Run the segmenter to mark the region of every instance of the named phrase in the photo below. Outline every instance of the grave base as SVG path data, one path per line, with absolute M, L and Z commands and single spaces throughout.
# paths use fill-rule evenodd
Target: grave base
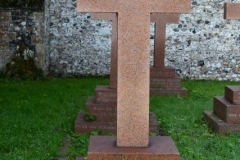
M 96 103 L 94 97 L 89 97 L 87 103 L 86 102 L 86 107 L 87 111 L 91 113 L 91 115 L 95 115 L 96 117 L 96 121 L 101 122 L 114 122 L 116 121 L 117 113 L 117 104 L 112 104 L 100 103 Z
M 173 90 L 164 90 L 151 88 L 150 91 L 150 95 L 153 96 L 178 96 L 187 97 L 188 95 L 188 90 L 186 88 L 182 87 L 181 89 Z
M 75 131 L 75 133 L 90 133 L 95 130 L 100 129 L 102 134 L 114 133 L 115 135 L 116 131 L 116 121 L 114 122 L 94 122 L 96 121 L 91 122 L 87 122 L 84 118 L 84 113 L 81 111 L 80 111 L 75 121 L 74 127 Z M 150 126 L 150 133 L 154 133 L 158 135 L 159 135 L 159 127 L 157 119 L 154 113 L 150 113 L 149 120 Z
M 215 132 L 222 135 L 226 135 L 229 132 L 236 133 L 240 133 L 240 124 L 231 124 L 227 123 L 218 117 L 211 111 L 205 111 L 203 112 L 204 118 L 204 119 L 210 128 Z
M 160 67 L 151 67 L 150 70 L 150 95 L 153 96 L 163 96 L 165 95 L 170 96 L 168 95 L 175 96 L 180 96 L 187 97 L 188 95 L 188 90 L 181 85 L 181 79 L 175 72 L 175 68 L 170 66 L 166 66 L 162 68 Z
M 145 160 L 181 160 L 180 155 L 171 137 L 162 136 L 152 137 L 149 138 L 149 147 L 144 148 L 140 148 L 128 147 L 127 148 L 121 147 L 116 147 L 116 137 L 112 136 L 93 136 L 91 137 L 90 138 L 90 142 L 88 150 L 88 155 L 87 160 L 119 160 L 127 159 L 128 160 L 134 160 L 138 159 Z M 76 160 L 82 160 L 77 158 Z
M 114 88 L 110 88 L 110 86 L 99 86 L 99 84 L 96 88 L 95 103 L 102 104 L 117 104 L 117 91 L 116 87 L 114 90 Z

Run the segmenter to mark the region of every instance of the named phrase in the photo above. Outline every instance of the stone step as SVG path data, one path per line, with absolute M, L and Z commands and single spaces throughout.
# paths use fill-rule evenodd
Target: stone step
M 215 114 L 224 121 L 228 123 L 236 124 L 240 124 L 240 105 L 235 105 L 229 102 L 226 98 L 219 96 L 215 96 L 214 99 L 214 105 L 213 109 L 214 113 Z
M 98 103 L 112 104 L 116 104 L 117 102 L 117 89 L 108 88 L 110 87 L 108 86 L 98 86 L 96 87 L 96 91 L 95 102 Z
M 188 95 L 188 90 L 185 88 L 183 87 L 179 89 L 161 89 L 151 88 L 150 91 L 150 95 L 153 96 L 180 96 L 187 97 Z
M 150 81 L 150 88 L 156 88 L 163 89 L 168 90 L 166 89 L 172 90 L 181 89 L 182 85 L 181 87 L 181 81 L 180 77 L 177 77 L 177 76 L 173 78 L 151 78 Z
M 152 79 L 150 82 L 150 94 L 153 96 L 172 95 L 170 96 L 188 96 L 188 90 L 184 87 L 181 86 L 181 79 L 178 77 L 174 77 L 176 78 L 164 78 Z M 117 91 L 118 90 L 109 88 L 109 86 L 97 86 L 96 90 L 95 103 L 102 104 L 116 104 L 117 102 Z
M 149 137 L 149 147 L 116 147 L 116 143 L 117 137 L 113 136 L 91 136 L 88 150 L 89 150 L 87 159 L 90 160 L 180 160 L 180 154 L 171 137 L 165 136 L 153 136 Z
M 233 133 L 239 133 L 240 131 L 240 124 L 230 124 L 226 122 L 225 122 L 216 115 L 211 111 L 205 111 L 203 112 L 204 118 L 204 119 L 210 128 L 215 132 L 222 135 L 228 135 L 226 134 L 230 132 Z
M 114 122 L 116 121 L 117 111 L 117 105 L 115 104 L 109 104 L 103 103 L 105 104 L 99 103 L 95 103 L 95 98 L 93 97 L 89 97 L 87 102 L 86 104 L 86 108 L 91 114 L 96 116 L 96 121 L 99 122 Z
M 163 68 L 153 67 L 150 68 L 150 78 L 174 78 L 176 75 L 175 70 L 176 69 L 170 66 L 167 66 Z
M 75 133 L 90 133 L 98 129 L 100 129 L 102 132 L 102 134 L 107 134 L 112 133 L 116 134 L 116 121 L 114 122 L 99 122 L 93 121 L 95 122 L 89 122 L 85 121 L 84 117 L 84 113 L 81 111 L 80 111 L 75 121 L 74 127 L 75 129 Z M 159 127 L 158 122 L 156 116 L 152 113 L 150 113 L 149 121 L 150 133 L 156 133 L 158 136 L 159 132 Z
M 240 86 L 225 86 L 225 98 L 229 101 L 234 104 L 240 104 Z

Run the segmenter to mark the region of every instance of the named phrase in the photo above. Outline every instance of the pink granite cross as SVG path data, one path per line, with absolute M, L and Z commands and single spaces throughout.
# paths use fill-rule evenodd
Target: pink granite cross
M 224 6 L 224 17 L 225 19 L 240 20 L 240 3 L 225 3 Z
M 118 49 L 117 94 L 117 147 L 147 147 L 149 143 L 149 60 L 150 45 L 149 42 L 149 36 L 150 12 L 162 12 L 185 13 L 190 12 L 191 8 L 191 0 L 77 0 L 77 12 L 114 12 L 118 13 Z

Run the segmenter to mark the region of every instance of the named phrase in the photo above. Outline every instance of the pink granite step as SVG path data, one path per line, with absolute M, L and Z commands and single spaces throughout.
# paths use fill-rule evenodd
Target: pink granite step
M 113 122 L 97 122 L 99 121 L 88 122 L 84 120 L 84 115 L 82 111 L 80 111 L 75 121 L 74 127 L 75 133 L 90 133 L 93 131 L 100 129 L 102 132 L 102 134 L 114 133 L 115 135 L 116 131 L 116 116 L 115 119 Z M 159 125 L 156 116 L 152 113 L 150 113 L 149 120 L 150 133 L 156 133 L 158 136 L 159 132 Z
M 117 90 L 109 87 L 110 86 L 98 86 L 96 87 L 96 91 L 95 102 L 97 103 L 101 103 L 101 104 L 105 103 L 110 104 L 116 104 L 117 102 Z

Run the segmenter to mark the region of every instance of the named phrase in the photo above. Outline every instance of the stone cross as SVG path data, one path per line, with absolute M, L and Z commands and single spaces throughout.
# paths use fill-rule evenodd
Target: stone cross
M 227 19 L 236 20 L 240 20 L 240 3 L 225 3 L 224 6 L 224 18 Z
M 164 12 L 183 13 L 190 12 L 191 8 L 191 1 L 187 0 L 109 0 L 77 0 L 77 12 L 118 12 L 118 50 L 117 93 L 117 147 L 148 147 L 149 141 L 149 60 L 150 45 L 149 42 L 149 36 L 150 12 Z
M 118 22 L 117 19 L 117 14 L 115 13 L 92 13 L 92 19 L 99 20 L 103 19 L 106 20 L 111 20 L 112 22 L 112 29 L 111 46 L 111 56 L 110 73 L 110 88 L 115 89 L 117 88 L 117 58 L 118 50 L 117 41 L 118 43 L 117 30 L 118 30 L 117 27 Z
M 154 65 L 152 66 L 157 67 L 164 68 L 165 64 L 164 62 L 165 54 L 165 43 L 166 31 L 166 27 L 167 23 L 179 23 L 180 15 L 181 14 L 163 13 L 152 13 L 151 16 L 151 22 L 157 23 L 155 25 L 155 33 L 154 50 Z
M 158 67 L 162 68 L 166 65 L 164 63 L 165 53 L 165 45 L 166 29 L 166 25 L 169 23 L 179 23 L 180 18 L 180 14 L 166 13 L 152 13 L 151 16 L 151 22 L 155 23 L 155 29 L 154 50 L 154 67 Z M 116 85 L 117 79 L 117 14 L 115 13 L 92 13 L 92 18 L 97 20 L 100 19 L 107 20 L 111 20 L 112 22 L 112 36 L 111 53 L 110 82 L 110 88 L 115 88 L 118 86 Z

